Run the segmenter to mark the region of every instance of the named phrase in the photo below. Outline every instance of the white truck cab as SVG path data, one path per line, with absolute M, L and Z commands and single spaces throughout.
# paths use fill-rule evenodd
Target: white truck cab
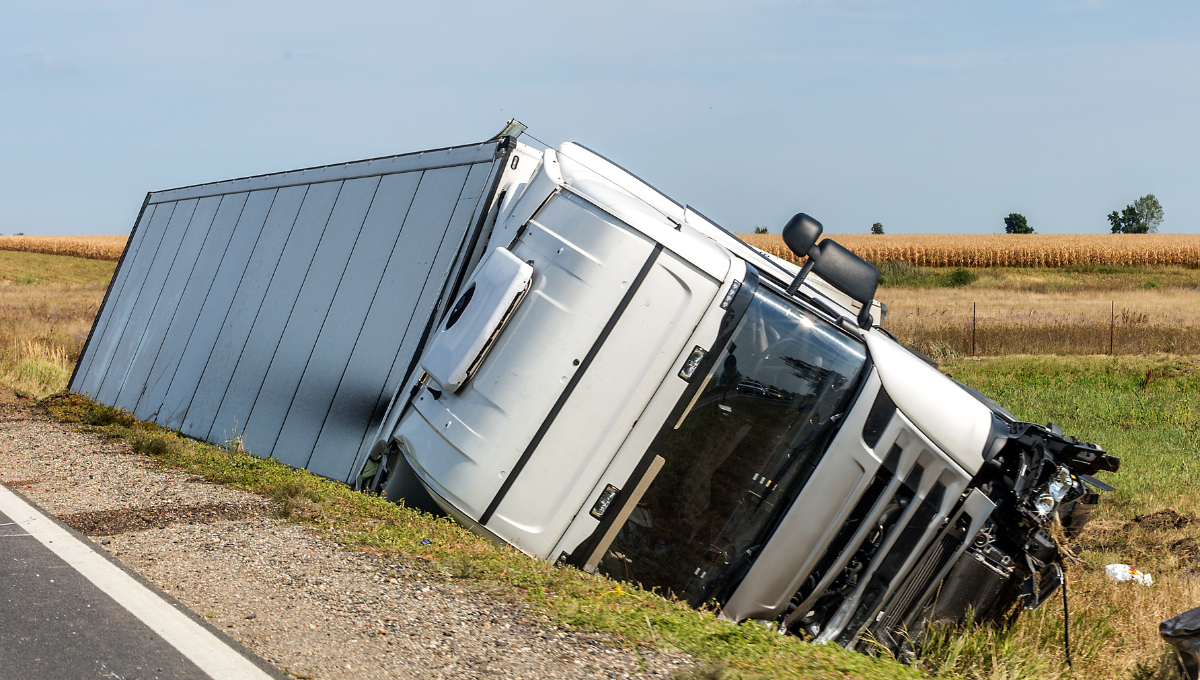
M 945 376 L 882 330 L 885 309 L 873 300 L 876 270 L 830 241 L 815 244 L 821 225 L 801 214 L 790 223 L 784 238 L 809 262 L 803 269 L 751 248 L 688 207 L 679 205 L 618 166 L 576 143 L 540 152 L 520 144 L 519 153 L 536 161 L 536 169 L 502 198 L 483 259 L 432 337 L 411 385 L 397 393 L 373 451 L 386 461 L 370 477 L 393 499 L 422 503 L 416 481 L 437 506 L 470 529 L 532 555 L 653 587 L 697 605 L 716 602 L 725 618 L 770 620 L 793 632 L 850 646 L 866 631 L 895 648 L 932 615 L 985 617 L 1011 604 L 1025 586 L 1027 604 L 1037 605 L 1057 586 L 1053 542 L 1014 523 L 997 528 L 995 508 L 1011 501 L 993 478 L 1017 477 L 1017 494 L 1064 481 L 1041 521 L 1095 501 L 1079 475 L 1117 465 L 1098 448 L 1016 420 L 989 400 Z M 973 584 L 974 590 L 934 603 L 931 596 L 946 577 Z

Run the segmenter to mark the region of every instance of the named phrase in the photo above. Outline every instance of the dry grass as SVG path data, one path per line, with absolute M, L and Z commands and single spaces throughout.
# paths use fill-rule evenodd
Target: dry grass
M 1057 593 L 1036 611 L 1023 613 L 1013 628 L 1003 631 L 991 627 L 967 632 L 951 628 L 934 631 L 926 646 L 922 665 L 935 678 L 969 678 L 975 680 L 1055 680 L 1063 678 L 1094 680 L 1129 678 L 1140 670 L 1155 668 L 1168 650 L 1157 633 L 1158 623 L 1181 612 L 1200 599 L 1200 582 L 1181 568 L 1174 568 L 1174 558 L 1138 562 L 1138 567 L 1152 571 L 1156 581 L 1150 588 L 1133 583 L 1114 583 L 1105 578 L 1103 565 L 1129 558 L 1129 554 L 1105 554 L 1090 552 L 1080 561 L 1067 567 L 1072 667 L 1066 665 L 1061 594 Z
M 1094 680 L 1149 678 L 1154 674 L 1134 670 L 1153 670 L 1168 648 L 1156 634 L 1159 622 L 1200 604 L 1200 496 L 1194 492 L 1200 477 L 1200 399 L 1200 357 L 1158 356 L 1148 357 L 1001 357 L 950 362 L 944 369 L 1010 408 L 1019 418 L 1033 422 L 1055 421 L 1068 433 L 1096 442 L 1123 460 L 1119 473 L 1100 475 L 1118 488 L 1107 495 L 1081 536 L 1071 540 L 1080 560 L 1068 564 L 1073 672 L 1062 666 L 1062 602 L 1058 595 L 1035 612 L 1025 612 L 998 648 L 1010 656 L 992 675 L 965 668 L 953 676 L 1067 678 Z M 1109 583 L 1102 572 L 1105 564 L 1127 563 L 1153 575 L 1153 586 Z M 1038 673 L 1002 672 L 1030 668 L 1044 661 Z M 1147 521 L 1150 513 L 1159 513 L 1160 521 Z
M 0 237 L 0 250 L 25 252 L 114 261 L 119 259 L 128 239 L 127 235 L 62 235 L 40 236 L 13 235 Z
M 1108 354 L 1111 346 L 1115 354 L 1200 354 L 1200 288 L 1165 288 L 1094 291 L 1084 288 L 1064 291 L 1032 292 L 985 286 L 981 283 L 963 288 L 880 288 L 878 298 L 889 306 L 884 325 L 904 343 L 928 355 L 940 358 L 972 354 L 972 335 L 975 355 L 1028 354 Z
M 918 266 L 987 268 L 992 267 L 1063 267 L 1083 265 L 1146 266 L 1178 266 L 1200 269 L 1200 235 L 1150 234 L 1140 235 L 1085 234 L 981 235 L 955 234 L 951 235 L 829 235 L 835 240 L 865 259 L 877 262 L 904 261 Z M 797 260 L 783 243 L 781 236 L 748 234 L 738 236 L 755 247 L 793 261 Z
M 64 389 L 90 329 L 113 271 L 113 263 L 30 253 L 0 253 L 0 380 L 20 394 L 39 398 Z

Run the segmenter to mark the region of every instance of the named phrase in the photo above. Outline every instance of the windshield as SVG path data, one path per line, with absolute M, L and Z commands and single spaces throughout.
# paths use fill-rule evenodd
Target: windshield
M 794 482 L 801 484 L 820 457 L 829 427 L 847 406 L 847 399 L 866 361 L 865 347 L 827 322 L 762 285 L 708 375 L 693 377 L 703 381 L 691 408 L 679 422 L 667 422 L 649 450 L 667 462 L 626 522 L 599 567 L 615 579 L 661 585 L 666 591 L 697 606 L 711 598 L 715 582 L 751 562 L 752 553 L 778 505 L 795 496 Z

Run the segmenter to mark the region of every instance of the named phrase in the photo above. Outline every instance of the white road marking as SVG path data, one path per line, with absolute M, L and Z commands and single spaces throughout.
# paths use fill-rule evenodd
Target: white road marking
M 269 675 L 223 642 L 216 636 L 181 612 L 41 513 L 0 483 L 0 512 L 19 523 L 28 523 L 29 535 L 35 538 L 120 605 L 135 616 L 215 680 L 270 679 Z

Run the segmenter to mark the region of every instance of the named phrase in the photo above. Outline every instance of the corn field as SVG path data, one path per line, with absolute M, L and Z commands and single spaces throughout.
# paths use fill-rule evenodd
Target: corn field
M 1200 234 L 1155 234 L 1133 235 L 1126 234 L 938 235 L 884 235 L 857 234 L 829 236 L 866 260 L 877 262 L 907 262 L 916 266 L 941 267 L 1065 267 L 1082 265 L 1151 266 L 1176 266 L 1200 269 Z M 797 260 L 777 234 L 745 234 L 738 237 L 754 246 L 774 255 L 793 261 Z
M 127 241 L 127 235 L 84 235 L 38 236 L 14 235 L 12 236 L 0 236 L 0 250 L 29 252 L 54 255 L 71 256 L 91 259 L 115 261 L 119 259 Z

